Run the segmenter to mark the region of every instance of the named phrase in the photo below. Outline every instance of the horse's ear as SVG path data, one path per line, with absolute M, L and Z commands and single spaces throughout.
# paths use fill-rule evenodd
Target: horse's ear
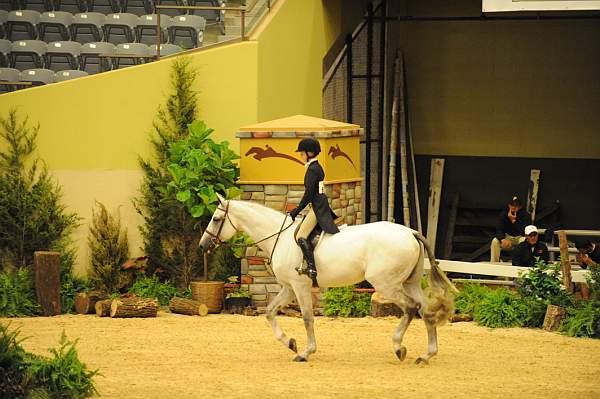
M 224 197 L 223 197 L 219 194 L 217 192 L 217 196 L 220 204 L 225 204 L 225 200 L 226 201 Z

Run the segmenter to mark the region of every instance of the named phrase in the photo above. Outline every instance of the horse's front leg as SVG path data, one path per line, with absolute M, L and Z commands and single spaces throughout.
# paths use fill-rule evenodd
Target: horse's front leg
M 301 362 L 307 361 L 310 355 L 316 352 L 316 341 L 314 333 L 314 320 L 312 298 L 312 289 L 311 291 L 312 283 L 307 277 L 305 280 L 293 286 L 296 297 L 301 310 L 307 335 L 307 346 L 304 352 L 296 356 L 293 360 Z
M 280 327 L 276 319 L 277 312 L 292 301 L 294 297 L 294 293 L 291 288 L 287 286 L 283 286 L 282 289 L 276 297 L 269 304 L 266 310 L 266 317 L 271 325 L 276 338 L 288 348 L 297 353 L 297 346 L 294 338 L 288 339 L 286 335 Z

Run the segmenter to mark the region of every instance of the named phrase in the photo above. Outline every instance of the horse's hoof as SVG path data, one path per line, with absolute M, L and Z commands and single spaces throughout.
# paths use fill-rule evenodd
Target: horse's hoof
M 289 341 L 288 346 L 289 349 L 296 353 L 297 353 L 297 347 L 296 340 L 293 338 L 292 337 Z
M 423 364 L 428 365 L 429 363 L 427 359 L 422 357 L 418 357 L 415 362 L 415 364 Z
M 406 353 L 407 353 L 406 347 L 403 346 L 395 352 L 396 356 L 398 357 L 400 361 L 404 361 L 406 357 Z
M 296 362 L 305 362 L 308 360 L 302 356 L 298 355 L 294 357 L 293 361 Z

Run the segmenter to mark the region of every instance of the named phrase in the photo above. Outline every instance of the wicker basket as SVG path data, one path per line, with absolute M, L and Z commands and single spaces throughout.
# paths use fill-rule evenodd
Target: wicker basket
M 207 305 L 209 313 L 220 313 L 222 308 L 223 302 L 224 282 L 220 281 L 197 281 L 191 283 L 192 298 L 197 301 Z

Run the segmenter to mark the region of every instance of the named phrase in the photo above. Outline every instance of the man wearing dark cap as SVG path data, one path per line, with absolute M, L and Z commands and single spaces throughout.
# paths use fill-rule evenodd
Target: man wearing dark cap
M 512 265 L 517 266 L 534 267 L 537 259 L 538 258 L 547 263 L 549 260 L 549 254 L 547 246 L 543 243 L 538 241 L 538 234 L 537 227 L 533 225 L 529 225 L 524 228 L 525 236 L 525 241 L 521 242 L 513 251 Z
M 522 207 L 521 201 L 515 195 L 508 203 L 506 209 L 500 213 L 496 227 L 496 233 L 491 243 L 490 250 L 490 262 L 500 262 L 500 250 L 509 250 L 525 240 L 523 234 L 525 227 L 531 224 L 531 217 Z

